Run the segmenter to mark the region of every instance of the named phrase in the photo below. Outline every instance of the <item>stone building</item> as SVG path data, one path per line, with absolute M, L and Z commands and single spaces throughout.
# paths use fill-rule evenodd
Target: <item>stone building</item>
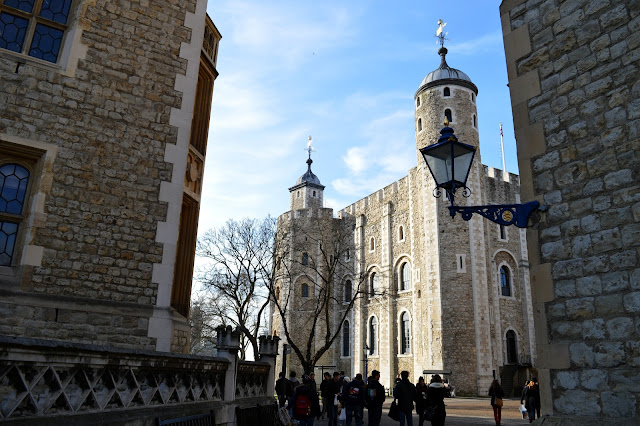
M 640 359 L 640 100 L 640 2 L 625 0 L 588 1 L 584 0 L 544 1 L 504 0 L 500 9 L 522 185 L 522 198 L 539 200 L 549 206 L 537 228 L 527 230 L 532 284 L 537 353 L 536 357 L 542 396 L 542 410 L 561 422 L 609 424 L 637 424 L 640 416 L 640 391 L 638 370 Z
M 485 395 L 493 377 L 502 376 L 503 385 L 522 384 L 534 362 L 535 350 L 527 250 L 524 230 L 504 227 L 479 217 L 467 221 L 450 217 L 444 197 L 434 198 L 434 183 L 421 155 L 417 150 L 417 165 L 403 178 L 340 210 L 334 219 L 332 210 L 322 207 L 324 187 L 309 168 L 289 190 L 291 194 L 290 210 L 279 218 L 279 231 L 286 235 L 284 263 L 276 296 L 283 306 L 289 328 L 296 331 L 293 339 L 309 335 L 311 321 L 321 336 L 327 326 L 339 335 L 332 347 L 316 364 L 344 371 L 349 375 L 377 368 L 382 374 L 381 382 L 388 388 L 401 370 L 409 370 L 413 381 L 425 371 L 443 370 L 451 373 L 449 377 L 461 395 Z M 416 149 L 435 143 L 446 118 L 460 141 L 479 147 L 476 99 L 478 88 L 464 72 L 450 67 L 446 61 L 447 48 L 439 50 L 441 65 L 423 80 L 415 94 Z M 477 152 L 468 181 L 470 196 L 457 201 L 470 205 L 519 203 L 519 177 L 482 165 Z M 340 258 L 339 267 L 334 268 L 335 284 L 328 290 L 334 294 L 333 317 L 316 319 L 317 313 L 305 307 L 326 290 L 326 280 L 319 279 L 325 269 L 316 258 L 333 259 Z M 348 230 L 348 244 L 338 243 L 323 233 L 329 229 Z M 286 344 L 280 313 L 273 313 L 272 327 Z M 288 359 L 294 369 L 300 368 L 294 355 Z M 334 251 L 327 255 L 326 246 L 332 246 Z
M 206 1 L 169 2 L 141 1 L 123 6 L 111 1 L 102 2 L 88 1 L 4 2 L 0 6 L 0 229 L 0 335 L 112 345 L 129 348 L 179 352 L 188 352 L 188 314 L 200 195 L 218 43 L 221 36 L 206 14 Z

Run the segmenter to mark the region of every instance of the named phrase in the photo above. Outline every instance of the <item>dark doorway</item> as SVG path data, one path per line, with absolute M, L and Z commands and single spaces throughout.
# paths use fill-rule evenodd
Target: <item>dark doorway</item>
M 506 338 L 507 360 L 507 364 L 517 364 L 517 353 L 516 336 L 514 331 L 511 330 L 506 333 Z

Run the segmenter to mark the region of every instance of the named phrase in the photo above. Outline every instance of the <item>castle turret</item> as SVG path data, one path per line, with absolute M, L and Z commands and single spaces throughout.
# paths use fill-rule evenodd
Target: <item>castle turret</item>
M 453 128 L 456 130 L 456 134 L 461 141 L 477 147 L 479 142 L 478 133 L 478 122 L 476 104 L 476 97 L 479 91 L 467 74 L 448 65 L 446 61 L 446 55 L 448 51 L 445 47 L 441 47 L 438 52 L 441 57 L 441 63 L 439 67 L 427 75 L 420 85 L 414 97 L 415 105 L 415 118 L 416 142 L 418 150 L 437 141 L 438 133 L 446 117 Z M 418 160 L 419 164 L 423 161 L 418 151 Z
M 303 175 L 299 177 L 295 185 L 289 188 L 290 194 L 290 207 L 291 211 L 308 208 L 323 208 L 323 191 L 325 187 L 321 183 L 319 179 L 311 170 L 311 165 L 313 161 L 311 158 L 312 147 L 311 146 L 312 139 L 310 135 L 307 149 L 309 156 L 306 162 L 308 166 L 307 170 Z

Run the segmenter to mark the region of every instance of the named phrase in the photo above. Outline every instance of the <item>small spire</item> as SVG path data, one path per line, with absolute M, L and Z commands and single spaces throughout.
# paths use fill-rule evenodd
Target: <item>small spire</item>
M 313 160 L 311 160 L 311 152 L 315 150 L 313 149 L 312 144 L 312 137 L 310 136 L 309 135 L 308 139 L 306 151 L 308 151 L 308 159 L 306 162 L 308 165 L 308 169 L 310 172 L 311 163 L 312 165 Z

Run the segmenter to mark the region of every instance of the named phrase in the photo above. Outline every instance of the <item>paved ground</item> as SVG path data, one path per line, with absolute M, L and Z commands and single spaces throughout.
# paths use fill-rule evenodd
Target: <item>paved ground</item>
M 464 398 L 459 397 L 445 399 L 446 409 L 447 410 L 446 425 L 496 425 L 493 416 L 493 411 L 490 405 L 489 398 Z M 502 411 L 502 425 L 528 425 L 528 420 L 523 420 L 519 410 L 520 403 L 519 399 L 505 399 Z M 383 417 L 381 426 L 397 426 L 399 423 L 394 421 L 387 416 L 389 407 L 393 399 L 387 398 L 383 410 Z M 326 426 L 328 422 L 325 420 L 315 421 L 314 426 Z M 418 426 L 418 416 L 414 414 L 413 426 Z M 364 413 L 364 425 L 367 426 L 367 411 L 365 408 Z M 425 422 L 425 426 L 431 426 L 430 422 Z

